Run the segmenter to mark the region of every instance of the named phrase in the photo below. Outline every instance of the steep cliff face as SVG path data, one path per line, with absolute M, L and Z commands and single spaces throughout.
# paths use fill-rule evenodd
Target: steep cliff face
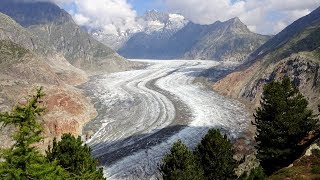
M 296 21 L 270 40 L 264 45 L 252 54 L 252 60 L 224 78 L 214 85 L 214 89 L 224 94 L 237 98 L 243 98 L 248 100 L 253 103 L 252 108 L 258 105 L 264 85 L 273 80 L 280 80 L 284 76 L 289 76 L 299 88 L 304 95 L 308 98 L 311 107 L 315 110 L 320 102 L 320 78 L 319 74 L 320 54 L 320 7 L 310 14 Z
M 95 74 L 103 72 L 111 72 L 125 70 L 132 66 L 131 64 L 115 52 L 101 43 L 94 39 L 80 28 L 73 20 L 71 16 L 66 12 L 53 3 L 35 1 L 29 2 L 21 0 L 17 0 L 11 1 L 5 0 L 0 2 L 0 12 L 8 15 L 40 38 L 45 45 L 52 46 L 54 50 L 60 53 L 73 65 L 90 73 Z

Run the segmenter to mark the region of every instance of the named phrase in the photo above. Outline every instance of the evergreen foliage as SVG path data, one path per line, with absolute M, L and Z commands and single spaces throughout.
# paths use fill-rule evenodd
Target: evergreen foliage
M 203 171 L 197 160 L 195 155 L 191 152 L 190 152 L 185 144 L 180 140 L 178 140 L 173 146 L 170 151 L 163 159 L 163 163 L 160 167 L 160 171 L 161 171 L 164 179 L 167 180 L 200 180 L 205 179 L 203 175 Z
M 97 169 L 98 161 L 91 156 L 91 149 L 85 144 L 81 141 L 80 135 L 76 138 L 70 134 L 65 134 L 58 143 L 54 138 L 53 144 L 46 153 L 47 155 L 47 159 L 52 162 L 57 161 L 59 165 L 68 171 L 71 175 L 72 179 L 96 180 L 100 179 L 104 179 L 102 169 Z
M 214 129 L 210 129 L 206 135 L 196 149 L 196 153 L 199 158 L 200 162 L 202 166 L 206 177 L 211 180 L 235 179 L 238 177 L 235 174 L 235 170 L 238 166 L 238 162 L 233 158 L 234 154 L 234 150 L 232 144 L 226 135 L 222 136 L 219 130 Z
M 44 110 L 44 108 L 40 107 L 39 103 L 44 95 L 41 88 L 37 90 L 37 94 L 33 96 L 29 99 L 27 104 L 23 106 L 18 105 L 10 112 L 0 114 L 0 120 L 3 124 L 3 126 L 14 125 L 17 130 L 12 136 L 15 143 L 10 149 L 1 150 L 0 159 L 1 157 L 0 166 L 0 179 L 66 179 L 69 175 L 60 167 L 59 167 L 55 161 L 51 162 L 47 161 L 45 157 L 41 155 L 38 151 L 34 146 L 34 144 L 40 142 L 42 139 L 41 135 L 42 131 L 41 123 L 38 120 L 39 117 Z
M 260 166 L 257 167 L 251 170 L 249 174 L 245 173 L 238 179 L 245 180 L 263 180 L 267 179 L 267 177 L 264 172 L 263 168 Z
M 317 123 L 318 121 L 312 111 L 307 108 L 308 102 L 299 91 L 292 83 L 288 77 L 285 77 L 282 82 L 277 82 L 273 81 L 265 86 L 261 103 L 261 107 L 259 107 L 254 115 L 255 119 L 255 125 L 257 129 L 256 137 L 258 154 L 257 156 L 260 161 L 261 165 L 267 174 L 269 175 L 273 172 L 289 165 L 290 164 L 301 155 L 306 147 L 300 143 L 307 134 L 317 128 Z

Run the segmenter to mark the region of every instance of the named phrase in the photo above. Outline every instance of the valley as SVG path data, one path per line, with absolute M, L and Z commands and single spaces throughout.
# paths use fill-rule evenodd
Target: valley
M 206 13 L 183 1 L 183 7 L 188 5 L 187 12 L 175 9 L 143 7 L 133 6 L 133 1 L 109 1 L 12 0 L 0 0 L 0 123 L 0 162 L 0 179 L 180 179 L 238 179 L 264 179 L 268 176 L 279 175 L 280 179 L 292 179 L 294 173 L 297 179 L 318 177 L 320 173 L 320 151 L 314 154 L 311 148 L 320 149 L 320 130 L 319 126 L 320 102 L 320 10 L 318 1 L 293 5 L 269 3 L 265 1 L 251 4 L 256 1 L 231 1 L 230 8 L 207 4 L 203 6 L 226 10 L 222 12 L 211 10 Z M 303 153 L 308 151 L 314 156 L 305 158 Z M 204 4 L 211 1 L 200 1 L 196 4 Z M 267 8 L 261 13 L 261 7 Z M 37 95 L 31 95 L 37 90 Z
M 199 83 L 195 84 L 195 80 L 202 75 L 204 71 L 212 67 L 219 69 L 233 69 L 236 64 L 211 61 L 202 61 L 194 60 L 190 61 L 176 60 L 167 61 L 147 60 L 138 60 L 149 65 L 144 69 L 134 70 L 92 77 L 90 81 L 81 87 L 91 96 L 99 115 L 84 127 L 83 133 L 92 137 L 86 141 L 92 148 L 92 154 L 99 159 L 100 164 L 104 169 L 104 175 L 109 179 L 136 179 L 156 177 L 158 165 L 163 157 L 169 150 L 173 143 L 179 139 L 183 140 L 190 148 L 194 148 L 210 127 L 219 128 L 233 138 L 240 137 L 249 124 L 248 115 L 242 104 L 219 95 L 211 90 L 207 89 Z

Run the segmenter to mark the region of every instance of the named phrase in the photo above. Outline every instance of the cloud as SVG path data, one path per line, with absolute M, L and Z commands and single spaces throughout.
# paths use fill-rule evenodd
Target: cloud
M 164 2 L 169 11 L 179 13 L 183 15 L 187 18 L 196 23 L 205 24 L 210 24 L 218 20 L 224 21 L 229 19 L 239 14 L 243 13 L 244 9 L 245 2 L 239 1 L 233 4 L 227 0 L 164 0 Z
M 204 24 L 210 24 L 218 20 L 223 21 L 231 18 L 237 16 L 252 30 L 259 33 L 268 34 L 273 34 L 278 32 L 295 20 L 307 14 L 320 5 L 319 0 L 246 0 L 173 0 L 163 0 L 168 10 L 173 12 L 180 13 L 195 23 Z
M 183 14 L 185 17 L 195 23 L 202 24 L 210 24 L 216 21 L 224 21 L 234 17 L 239 17 L 252 31 L 263 34 L 276 34 L 295 20 L 309 13 L 320 5 L 320 0 L 156 0 L 157 4 L 162 3 L 162 5 L 157 5 L 165 8 L 167 12 Z M 143 24 L 136 21 L 137 13 L 132 7 L 130 3 L 134 3 L 138 0 L 27 0 L 30 1 L 52 1 L 58 4 L 62 7 L 67 7 L 71 4 L 73 5 L 68 10 L 72 15 L 75 21 L 80 25 L 84 25 L 92 29 L 96 29 L 103 30 L 108 33 L 119 34 L 130 30 L 142 28 Z
M 128 0 L 66 0 L 46 0 L 48 1 L 52 1 L 61 6 L 61 7 L 65 7 L 72 4 L 74 8 L 68 11 L 73 17 L 77 24 L 82 25 L 80 26 L 85 26 L 92 30 L 99 29 L 97 30 L 102 30 L 107 33 L 118 34 L 123 33 L 134 28 L 138 28 L 139 24 L 136 21 L 137 13 L 127 1 Z

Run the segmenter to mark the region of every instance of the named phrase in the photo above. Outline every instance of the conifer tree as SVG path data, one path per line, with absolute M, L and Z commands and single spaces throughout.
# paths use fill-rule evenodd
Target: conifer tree
M 61 141 L 57 142 L 55 138 L 53 141 L 52 149 L 49 145 L 49 150 L 46 152 L 48 160 L 52 162 L 57 161 L 59 165 L 68 171 L 73 179 L 95 180 L 104 179 L 102 169 L 97 169 L 98 161 L 91 156 L 91 149 L 85 144 L 81 141 L 80 135 L 76 138 L 70 134 L 64 134 Z
M 160 170 L 165 180 L 188 180 L 186 179 L 195 180 L 200 180 L 204 179 L 203 172 L 203 171 L 197 160 L 196 156 L 191 152 L 190 152 L 185 144 L 180 140 L 178 140 L 173 146 L 170 151 L 163 159 L 163 163 L 160 167 Z
M 44 108 L 40 107 L 39 103 L 41 99 L 44 95 L 41 88 L 37 90 L 37 94 L 30 97 L 27 104 L 23 106 L 18 105 L 10 112 L 0 114 L 0 122 L 2 122 L 4 126 L 12 125 L 16 127 L 17 131 L 12 136 L 15 143 L 11 148 L 7 149 L 1 150 L 0 158 L 2 159 L 0 162 L 0 179 L 65 179 L 68 177 L 68 173 L 64 171 L 61 167 L 60 168 L 54 160 L 51 164 L 43 155 L 41 155 L 38 151 L 33 145 L 35 143 L 39 143 L 42 139 L 41 135 L 42 131 L 41 123 L 37 120 L 44 110 Z
M 196 153 L 199 159 L 204 171 L 206 177 L 211 180 L 235 179 L 238 177 L 235 174 L 235 170 L 238 166 L 238 162 L 233 158 L 234 154 L 234 150 L 232 144 L 226 135 L 222 136 L 219 130 L 214 129 L 210 129 L 206 135 L 202 140 L 196 149 Z
M 308 102 L 299 91 L 292 83 L 288 77 L 285 77 L 282 82 L 276 82 L 274 81 L 268 84 L 264 87 L 263 96 L 261 102 L 261 106 L 256 110 L 255 117 L 255 124 L 257 129 L 257 133 L 256 137 L 258 154 L 257 156 L 260 161 L 260 163 L 268 176 L 273 172 L 289 165 L 302 154 L 306 147 L 300 144 L 304 137 L 306 137 L 308 133 L 316 129 L 318 121 L 312 111 L 308 109 Z

